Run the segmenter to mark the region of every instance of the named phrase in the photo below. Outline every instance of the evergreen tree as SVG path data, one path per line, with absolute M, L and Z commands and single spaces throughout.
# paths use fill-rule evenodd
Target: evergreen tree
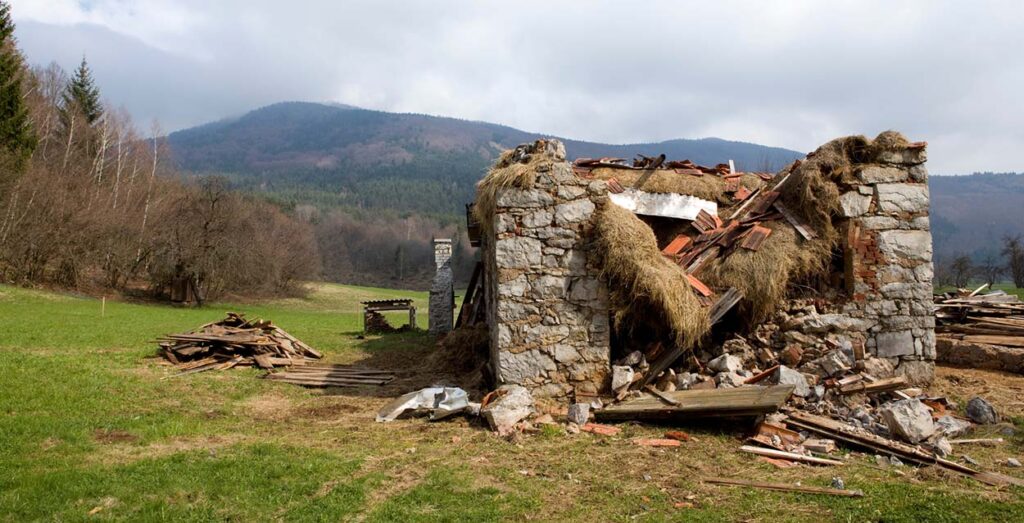
M 78 111 L 80 115 L 84 117 L 89 126 L 93 126 L 103 117 L 103 110 L 100 100 L 99 90 L 96 86 L 84 55 L 80 66 L 76 69 L 73 77 L 65 88 L 62 98 L 62 117 L 67 125 L 70 119 L 69 111 Z
M 9 3 L 0 0 L 0 150 L 4 150 L 19 164 L 28 158 L 35 146 L 36 140 L 28 115 L 28 110 L 23 98 L 22 83 L 24 72 L 23 60 L 16 47 L 13 35 L 15 27 L 11 19 Z

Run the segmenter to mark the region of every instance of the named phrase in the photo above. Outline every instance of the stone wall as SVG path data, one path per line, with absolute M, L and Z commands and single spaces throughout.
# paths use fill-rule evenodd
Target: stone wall
M 850 299 L 842 307 L 842 312 L 854 320 L 851 330 L 864 332 L 864 348 L 868 354 L 886 359 L 895 367 L 895 372 L 918 384 L 931 382 L 936 354 L 934 330 L 932 244 L 929 222 L 929 198 L 925 147 L 921 144 L 904 150 L 878 153 L 873 163 L 854 166 L 854 178 L 845 180 L 840 200 L 844 219 L 839 222 L 840 230 L 845 232 L 844 250 L 847 293 Z
M 451 331 L 453 326 L 454 290 L 453 286 L 454 280 L 451 266 L 452 244 L 452 239 L 435 239 L 434 243 L 436 271 L 429 294 L 429 333 L 436 335 L 442 335 Z
M 529 388 L 536 398 L 555 400 L 571 396 L 574 392 L 593 394 L 605 389 L 610 369 L 610 332 L 607 288 L 600 280 L 594 263 L 596 254 L 590 250 L 587 239 L 594 210 L 607 199 L 605 184 L 578 178 L 565 158 L 564 145 L 552 140 L 519 147 L 513 156 L 536 171 L 536 181 L 531 187 L 502 189 L 497 194 L 493 226 L 483 234 L 482 254 L 486 269 L 485 289 L 491 337 L 491 365 L 497 382 L 519 384 Z

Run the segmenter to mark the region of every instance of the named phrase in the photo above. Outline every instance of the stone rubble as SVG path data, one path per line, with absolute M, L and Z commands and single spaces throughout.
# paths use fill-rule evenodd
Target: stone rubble
M 880 409 L 880 415 L 892 433 L 911 443 L 918 443 L 926 439 L 934 433 L 935 429 L 930 410 L 919 400 L 915 398 L 891 402 Z
M 982 398 L 976 396 L 969 400 L 966 407 L 966 413 L 969 419 L 976 423 L 986 425 L 991 424 L 995 424 L 999 422 L 999 416 L 994 407 L 989 402 Z

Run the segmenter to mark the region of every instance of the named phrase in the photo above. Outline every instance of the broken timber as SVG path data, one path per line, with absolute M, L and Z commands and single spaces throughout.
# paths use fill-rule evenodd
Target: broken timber
M 963 465 L 936 456 L 913 446 L 879 436 L 831 419 L 799 411 L 791 411 L 786 423 L 795 428 L 828 436 L 832 439 L 845 442 L 856 447 L 865 448 L 886 455 L 897 456 L 900 460 L 921 465 L 935 465 L 964 475 L 993 486 L 1011 485 L 1024 486 L 1024 481 L 999 473 L 979 471 Z
M 712 306 L 709 314 L 710 316 L 711 325 L 718 323 L 725 315 L 731 309 L 742 299 L 742 293 L 735 288 L 730 287 L 725 293 L 724 292 Z M 649 370 L 640 385 L 647 385 L 670 366 L 683 355 L 686 349 L 679 347 L 675 347 L 653 361 Z
M 610 420 L 661 419 L 680 416 L 691 417 L 709 417 L 752 416 L 776 411 L 792 393 L 794 385 L 778 385 L 770 387 L 744 387 L 724 389 L 692 390 L 664 392 L 662 394 L 678 404 L 672 406 L 660 397 L 646 395 L 606 407 L 595 412 L 595 418 L 602 421 Z

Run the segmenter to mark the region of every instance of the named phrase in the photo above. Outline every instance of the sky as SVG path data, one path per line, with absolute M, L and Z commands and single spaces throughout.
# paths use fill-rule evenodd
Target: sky
M 145 129 L 154 118 L 168 132 L 240 114 L 279 101 L 338 102 L 376 110 L 432 114 L 504 124 L 528 131 L 605 143 L 651 142 L 675 138 L 717 137 L 808 151 L 836 136 L 898 130 L 914 141 L 929 141 L 929 170 L 935 174 L 1024 170 L 1024 1 L 865 0 L 691 1 L 544 1 L 228 0 L 16 0 L 11 2 L 20 46 L 33 65 L 54 62 L 71 71 L 85 54 L 108 103 L 125 107 Z

